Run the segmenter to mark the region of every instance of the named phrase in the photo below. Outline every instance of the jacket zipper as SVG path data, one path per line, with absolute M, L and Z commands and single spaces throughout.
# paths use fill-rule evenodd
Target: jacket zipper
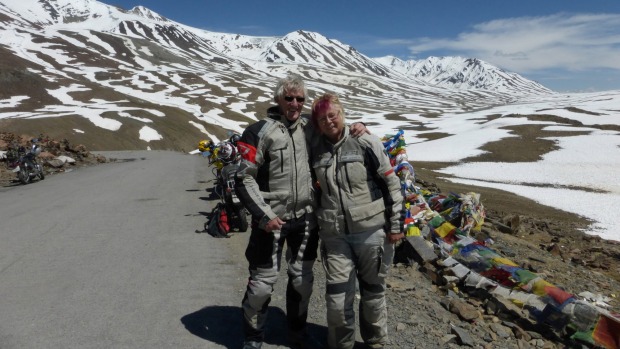
M 350 178 L 347 164 L 346 162 L 345 165 L 344 164 L 346 178 L 349 189 L 349 192 L 353 192 Z
M 324 175 L 325 179 L 325 183 L 328 183 L 328 172 L 326 167 L 326 170 L 324 171 L 325 177 Z M 328 195 L 332 196 L 331 195 L 331 188 L 328 184 L 327 187 Z
M 339 179 L 339 163 L 337 154 L 332 155 L 335 157 L 334 164 L 336 186 L 338 190 L 339 201 L 340 203 L 342 214 L 344 219 L 345 231 L 345 235 L 349 234 L 348 224 L 346 216 L 345 208 L 344 203 L 342 197 L 342 190 Z
M 294 179 L 293 181 L 294 185 L 293 202 L 297 204 L 298 190 L 299 190 L 298 185 L 297 166 L 296 149 L 294 140 L 293 133 L 294 130 L 289 130 L 289 136 L 291 140 L 293 153 L 293 167 L 291 170 L 293 177 L 294 175 Z M 297 213 L 297 209 L 296 204 L 294 208 L 293 206 L 293 214 L 294 218 L 297 218 L 296 213 Z M 282 173 L 283 171 L 283 163 L 281 164 L 282 168 Z
M 280 163 L 281 173 L 285 172 L 284 171 L 284 150 L 282 149 L 280 149 L 280 159 L 282 159 Z M 286 132 L 282 129 L 280 130 L 284 133 Z M 289 138 L 292 138 L 290 134 L 290 131 L 289 134 Z

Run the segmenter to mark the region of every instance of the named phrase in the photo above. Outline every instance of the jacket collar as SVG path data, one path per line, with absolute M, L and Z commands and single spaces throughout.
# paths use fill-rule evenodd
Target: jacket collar
M 343 136 L 340 140 L 335 143 L 333 143 L 327 139 L 324 135 L 322 136 L 325 142 L 331 146 L 333 150 L 334 151 L 335 151 L 342 146 L 342 145 L 350 136 L 349 128 L 345 125 L 345 126 L 343 130 Z

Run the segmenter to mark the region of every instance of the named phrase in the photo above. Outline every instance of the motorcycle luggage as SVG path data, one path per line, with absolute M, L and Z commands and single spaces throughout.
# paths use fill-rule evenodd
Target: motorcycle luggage
M 204 230 L 212 236 L 219 238 L 226 238 L 230 237 L 229 233 L 230 231 L 230 227 L 228 223 L 228 216 L 226 208 L 225 210 L 225 205 L 221 203 L 217 203 L 210 214 L 206 223 L 205 222 Z
M 232 206 L 226 205 L 226 209 L 228 216 L 228 221 L 231 229 L 237 232 L 246 232 L 248 227 L 248 222 L 245 208 L 237 206 Z
M 219 181 L 221 182 L 222 192 L 222 198 L 227 211 L 230 228 L 238 232 L 243 232 L 247 231 L 248 226 L 247 213 L 245 208 L 244 208 L 237 195 L 234 187 L 235 183 L 235 179 L 234 177 L 239 165 L 235 163 L 233 163 L 224 167 L 221 172 Z

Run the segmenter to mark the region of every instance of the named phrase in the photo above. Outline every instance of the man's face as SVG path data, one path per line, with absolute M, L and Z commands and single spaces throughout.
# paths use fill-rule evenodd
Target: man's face
M 305 101 L 305 97 L 303 91 L 297 90 L 285 90 L 284 96 L 278 99 L 277 102 L 281 112 L 289 121 L 295 121 L 300 117 L 303 106 Z

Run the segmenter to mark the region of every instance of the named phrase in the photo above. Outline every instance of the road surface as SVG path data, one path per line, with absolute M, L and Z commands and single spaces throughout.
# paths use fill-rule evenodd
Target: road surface
M 102 153 L 107 157 L 120 160 L 47 177 L 28 185 L 0 188 L 0 349 L 43 348 L 240 348 L 242 340 L 240 304 L 247 278 L 247 265 L 243 255 L 248 233 L 239 233 L 228 239 L 216 239 L 205 233 L 199 233 L 214 202 L 207 200 L 213 177 L 205 159 L 199 156 L 164 151 Z M 273 316 L 270 320 L 269 339 L 263 348 L 277 348 L 285 346 L 284 322 L 282 315 L 284 293 L 280 290 L 271 305 Z

